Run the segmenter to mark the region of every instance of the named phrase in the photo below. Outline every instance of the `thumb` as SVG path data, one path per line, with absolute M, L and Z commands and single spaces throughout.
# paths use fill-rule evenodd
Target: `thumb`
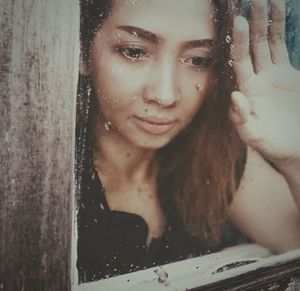
M 230 116 L 231 119 L 238 128 L 242 126 L 249 121 L 250 115 L 250 110 L 251 110 L 249 102 L 247 98 L 244 94 L 239 91 L 233 91 L 231 95 L 231 99 Z

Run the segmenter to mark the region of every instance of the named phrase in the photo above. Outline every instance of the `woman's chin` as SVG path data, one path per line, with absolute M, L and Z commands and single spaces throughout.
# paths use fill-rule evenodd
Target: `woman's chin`
M 165 146 L 173 139 L 169 137 L 158 137 L 156 136 L 151 138 L 135 139 L 133 142 L 134 145 L 141 148 L 152 150 L 157 150 L 164 147 Z

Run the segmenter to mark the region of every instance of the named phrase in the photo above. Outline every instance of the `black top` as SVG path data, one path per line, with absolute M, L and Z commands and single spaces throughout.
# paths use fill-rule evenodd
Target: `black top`
M 160 202 L 166 217 L 166 228 L 161 236 L 152 240 L 147 247 L 146 242 L 148 231 L 148 226 L 144 219 L 138 215 L 120 211 L 110 210 L 105 196 L 105 192 L 92 161 L 92 150 L 93 138 L 89 130 L 89 119 L 84 119 L 81 126 L 76 127 L 77 142 L 76 149 L 76 174 L 78 213 L 78 257 L 77 264 L 79 283 L 88 282 L 168 263 L 221 250 L 224 247 L 248 241 L 248 239 L 239 232 L 228 221 L 224 224 L 219 245 L 213 245 L 205 241 L 201 241 L 185 231 L 180 220 L 172 197 L 164 196 Z M 238 171 L 242 173 L 246 159 L 245 154 Z
M 167 226 L 163 234 L 158 238 L 153 239 L 147 247 L 146 242 L 148 231 L 148 227 L 143 218 L 135 214 L 120 211 L 110 210 L 105 197 L 105 193 L 97 173 L 94 167 L 90 164 L 91 168 L 83 174 L 81 184 L 81 196 L 79 201 L 78 222 L 78 258 L 77 265 L 80 283 L 92 281 L 101 279 L 172 262 L 217 251 L 223 248 L 237 243 L 242 238 L 239 236 L 234 236 L 234 240 L 228 235 L 229 225 L 225 224 L 222 242 L 223 244 L 211 246 L 206 242 L 200 241 L 182 229 L 177 216 L 175 206 L 172 199 L 168 198 L 162 201 L 167 220 Z

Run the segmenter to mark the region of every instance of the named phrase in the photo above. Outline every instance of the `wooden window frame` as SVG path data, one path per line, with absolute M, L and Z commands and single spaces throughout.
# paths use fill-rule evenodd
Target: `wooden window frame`
M 300 290 L 300 249 L 292 251 L 276 256 L 270 256 L 267 250 L 253 244 L 228 248 L 220 252 L 168 264 L 159 267 L 155 267 L 140 271 L 98 281 L 77 285 L 73 285 L 73 291 L 93 291 L 102 290 L 111 291 L 115 290 L 134 291 L 143 290 L 147 291 L 162 290 L 175 290 L 179 291 L 192 290 L 206 291 L 247 290 L 279 290 Z M 287 283 L 290 289 L 282 289 L 282 286 L 287 286 Z M 242 265 L 235 268 L 234 265 Z

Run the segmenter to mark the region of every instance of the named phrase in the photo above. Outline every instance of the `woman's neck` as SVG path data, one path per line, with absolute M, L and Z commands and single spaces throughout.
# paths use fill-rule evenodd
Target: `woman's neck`
M 94 165 L 102 177 L 103 176 L 110 177 L 110 181 L 117 181 L 130 183 L 138 181 L 145 181 L 151 179 L 156 175 L 157 169 L 157 165 L 155 157 L 155 150 L 141 148 L 131 142 L 114 129 L 108 130 L 105 127 L 103 122 L 97 122 L 98 126 L 94 133 L 95 141 L 93 152 Z

